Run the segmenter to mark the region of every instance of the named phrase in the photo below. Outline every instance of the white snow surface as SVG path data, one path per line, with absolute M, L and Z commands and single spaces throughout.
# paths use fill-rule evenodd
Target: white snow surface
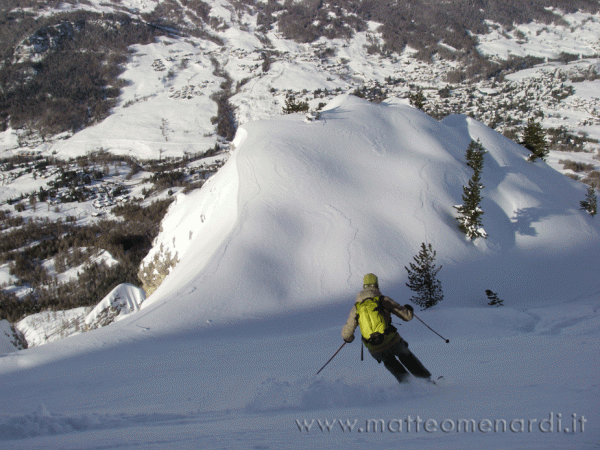
M 94 326 L 98 321 L 101 314 L 105 311 L 111 308 L 119 312 L 114 321 L 123 319 L 127 315 L 140 310 L 140 308 L 146 297 L 145 292 L 140 288 L 128 283 L 123 283 L 117 286 L 98 303 L 85 317 L 85 324 L 89 326 Z
M 439 122 L 397 101 L 378 105 L 344 95 L 330 103 L 318 121 L 306 122 L 303 115 L 291 115 L 246 124 L 239 130 L 230 160 L 202 189 L 180 197 L 170 209 L 154 246 L 176 250 L 180 262 L 138 311 L 109 326 L 38 347 L 0 357 L 0 441 L 2 448 L 146 448 L 151 449 L 276 448 L 537 449 L 596 448 L 600 438 L 598 415 L 600 344 L 599 222 L 578 209 L 586 189 L 542 163 L 526 161 L 528 151 L 466 116 L 453 116 Z M 414 379 L 403 387 L 367 354 L 360 363 L 359 340 L 343 349 L 318 376 L 314 375 L 342 344 L 340 333 L 366 272 L 379 274 L 381 291 L 403 304 L 410 302 L 405 268 L 425 241 L 436 250 L 445 299 L 417 316 L 451 342 L 446 343 L 416 320 L 401 325 L 398 330 L 432 374 L 445 376 L 437 387 Z M 482 178 L 483 224 L 490 238 L 468 241 L 458 229 L 454 209 L 471 174 L 463 159 L 470 139 L 480 139 L 487 152 Z M 506 304 L 502 308 L 488 307 L 484 289 L 492 289 Z M 384 432 L 367 431 L 368 419 L 384 420 Z M 460 419 L 476 423 L 472 431 L 460 430 Z M 508 429 L 493 429 L 503 419 Z M 303 421 L 314 426 L 301 432 Z M 341 426 L 356 421 L 352 431 Z
M 80 332 L 85 318 L 90 311 L 91 307 L 80 307 L 67 310 L 55 311 L 45 311 L 27 316 L 16 324 L 16 328 L 23 333 L 29 347 L 42 345 L 59 340 Z

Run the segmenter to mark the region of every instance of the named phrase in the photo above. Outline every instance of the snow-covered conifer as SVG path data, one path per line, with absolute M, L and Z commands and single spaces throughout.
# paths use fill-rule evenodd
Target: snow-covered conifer
M 587 191 L 585 200 L 580 201 L 580 205 L 582 210 L 584 210 L 588 213 L 593 217 L 597 214 L 597 197 L 595 193 L 595 189 L 591 186 L 590 186 Z
M 549 153 L 549 149 L 546 137 L 546 133 L 540 124 L 530 117 L 524 131 L 523 139 L 521 143 L 523 146 L 532 152 L 529 158 L 530 161 L 534 161 L 539 158 L 545 161 Z
M 420 251 L 417 256 L 413 257 L 414 263 L 409 264 L 410 268 L 406 267 L 409 281 L 406 285 L 416 293 L 410 300 L 424 309 L 430 308 L 443 299 L 443 295 L 441 283 L 437 278 L 437 273 L 441 270 L 442 266 L 437 267 L 434 263 L 436 253 L 432 248 L 431 244 L 426 245 L 422 242 Z
M 467 165 L 473 168 L 474 172 L 467 186 L 463 186 L 463 204 L 454 206 L 457 210 L 459 214 L 457 218 L 460 228 L 467 236 L 470 239 L 481 237 L 486 238 L 487 234 L 482 226 L 481 219 L 483 212 L 480 206 L 482 200 L 481 191 L 484 187 L 481 183 L 481 173 L 483 169 L 484 155 L 486 152 L 479 139 L 477 142 L 471 141 L 466 152 L 466 157 Z
M 477 172 L 482 172 L 483 168 L 484 159 L 484 155 L 486 151 L 479 139 L 476 141 L 472 140 L 468 147 L 466 151 L 466 161 L 467 165 Z

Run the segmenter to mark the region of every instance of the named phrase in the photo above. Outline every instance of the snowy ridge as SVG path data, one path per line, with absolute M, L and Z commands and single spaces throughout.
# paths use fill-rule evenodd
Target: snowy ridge
M 306 123 L 299 114 L 246 124 L 240 131 L 233 156 L 209 187 L 180 199 L 164 220 L 155 248 L 163 247 L 178 255 L 180 262 L 144 306 L 138 319 L 152 328 L 181 324 L 185 328 L 216 320 L 258 315 L 349 299 L 365 273 L 371 270 L 392 286 L 392 296 L 408 297 L 405 267 L 423 242 L 432 243 L 445 270 L 440 275 L 449 305 L 481 305 L 487 288 L 528 305 L 557 301 L 592 277 L 592 267 L 572 273 L 564 268 L 578 260 L 596 261 L 595 250 L 599 244 L 598 224 L 577 208 L 584 188 L 541 163 L 535 165 L 526 160 L 528 151 L 466 116 L 451 116 L 440 123 L 407 106 L 392 103 L 377 105 L 347 95 L 332 101 L 318 122 Z M 454 211 L 470 173 L 463 156 L 471 139 L 480 139 L 487 151 L 483 173 L 483 224 L 491 237 L 468 242 L 458 229 Z M 171 308 L 161 308 L 160 321 L 152 320 L 153 310 L 169 301 Z M 531 283 L 531 277 L 549 277 L 543 286 Z M 213 217 L 211 210 L 219 211 L 219 217 Z
M 85 318 L 85 325 L 91 329 L 102 327 L 107 325 L 139 310 L 146 297 L 143 290 L 135 286 L 128 283 L 123 283 L 116 287 L 90 311 Z
M 86 315 L 90 312 L 91 307 L 80 307 L 67 310 L 57 311 L 46 311 L 30 315 L 24 318 L 15 325 L 23 334 L 27 342 L 29 347 L 37 346 L 56 341 L 81 332 L 84 328 L 84 323 Z
M 126 282 L 117 286 L 94 307 L 82 307 L 59 311 L 45 311 L 27 316 L 16 324 L 18 330 L 22 332 L 29 346 L 39 346 L 87 331 L 102 327 L 119 320 L 132 313 L 138 311 L 146 297 L 145 292 L 141 289 Z

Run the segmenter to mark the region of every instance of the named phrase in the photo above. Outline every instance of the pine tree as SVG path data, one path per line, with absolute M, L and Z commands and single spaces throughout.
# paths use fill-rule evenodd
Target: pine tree
M 457 210 L 459 214 L 457 218 L 460 228 L 467 236 L 470 239 L 481 237 L 486 238 L 487 234 L 482 227 L 481 217 L 483 212 L 480 206 L 482 199 L 481 194 L 481 190 L 484 186 L 480 183 L 484 160 L 485 149 L 479 140 L 476 142 L 472 140 L 467 149 L 466 154 L 466 162 L 468 166 L 472 168 L 474 172 L 467 186 L 463 186 L 463 205 L 454 206 Z
M 468 185 L 463 187 L 462 205 L 454 206 L 457 210 L 459 214 L 457 218 L 460 228 L 467 236 L 470 239 L 481 237 L 486 238 L 487 234 L 482 227 L 481 216 L 484 214 L 480 206 L 482 198 L 479 191 L 484 187 L 480 182 L 480 176 L 479 172 L 474 172 L 473 177 L 469 180 Z
M 441 283 L 437 278 L 437 274 L 441 270 L 442 266 L 438 267 L 434 264 L 436 253 L 432 248 L 431 243 L 427 246 L 422 242 L 421 250 L 417 256 L 413 257 L 414 263 L 409 264 L 410 268 L 406 267 L 409 282 L 405 284 L 412 290 L 416 292 L 415 296 L 411 297 L 411 301 L 425 309 L 429 308 L 435 305 L 443 299 Z
M 479 139 L 476 141 L 472 140 L 469 145 L 466 151 L 466 161 L 467 165 L 477 172 L 482 172 L 483 168 L 484 159 L 484 155 L 486 151 Z
M 418 88 L 416 92 L 417 93 L 410 93 L 409 96 L 409 100 L 411 105 L 418 109 L 423 110 L 424 106 L 425 103 L 427 99 L 420 88 Z
M 538 122 L 535 122 L 533 118 L 530 118 L 524 131 L 523 139 L 521 143 L 523 146 L 532 152 L 529 158 L 530 161 L 534 161 L 539 158 L 545 161 L 549 151 L 549 147 L 546 138 L 546 134 L 544 130 Z
M 586 199 L 580 202 L 581 209 L 586 211 L 588 213 L 593 217 L 597 214 L 597 198 L 595 193 L 595 189 L 591 186 L 589 186 L 586 195 Z

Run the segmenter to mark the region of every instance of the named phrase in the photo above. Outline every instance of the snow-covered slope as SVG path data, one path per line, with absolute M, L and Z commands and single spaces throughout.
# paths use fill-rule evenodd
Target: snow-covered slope
M 342 96 L 329 105 L 318 122 L 306 122 L 301 114 L 247 124 L 238 133 L 235 152 L 223 170 L 200 191 L 179 198 L 165 220 L 154 249 L 168 249 L 181 260 L 162 285 L 148 300 L 136 320 L 151 327 L 179 324 L 191 328 L 222 318 L 250 317 L 350 299 L 365 272 L 376 272 L 390 288 L 392 296 L 408 297 L 405 268 L 418 251 L 421 242 L 431 243 L 437 252 L 447 305 L 483 305 L 487 288 L 521 305 L 548 304 L 564 298 L 576 289 L 586 293 L 599 287 L 594 275 L 600 241 L 598 223 L 579 210 L 579 202 L 584 196 L 584 188 L 545 165 L 526 161 L 527 151 L 476 121 L 463 116 L 451 116 L 440 123 L 410 107 L 397 104 L 376 105 L 351 96 Z M 470 243 L 458 229 L 453 206 L 461 203 L 462 189 L 472 173 L 463 160 L 470 139 L 480 139 L 487 151 L 483 173 L 483 225 L 491 237 Z
M 200 190 L 179 198 L 166 217 L 155 248 L 176 250 L 180 262 L 138 311 L 107 327 L 0 358 L 0 441 L 5 448 L 295 448 L 486 448 L 535 449 L 594 448 L 598 441 L 598 375 L 600 341 L 598 303 L 599 224 L 577 209 L 584 188 L 541 163 L 526 162 L 527 151 L 482 125 L 463 116 L 453 116 L 440 123 L 405 105 L 392 102 L 378 105 L 343 95 L 328 106 L 318 121 L 308 122 L 299 114 L 244 125 L 236 139 L 236 148 L 226 165 Z M 436 387 L 414 380 L 403 387 L 368 355 L 361 364 L 358 344 L 347 346 L 319 377 L 314 375 L 341 344 L 340 331 L 366 271 L 378 273 L 383 291 L 403 304 L 409 300 L 404 268 L 425 241 L 437 250 L 445 299 L 434 308 L 417 315 L 451 342 L 447 344 L 415 320 L 399 328 L 413 351 L 435 375 L 444 374 L 446 382 Z M 470 139 L 480 139 L 487 151 L 483 173 L 483 221 L 489 240 L 468 242 L 458 230 L 453 210 L 471 173 L 463 159 Z M 503 308 L 489 308 L 483 290 L 492 289 L 506 302 Z M 383 420 L 385 431 L 374 432 L 368 419 Z M 506 429 L 495 430 L 497 420 L 505 421 Z

